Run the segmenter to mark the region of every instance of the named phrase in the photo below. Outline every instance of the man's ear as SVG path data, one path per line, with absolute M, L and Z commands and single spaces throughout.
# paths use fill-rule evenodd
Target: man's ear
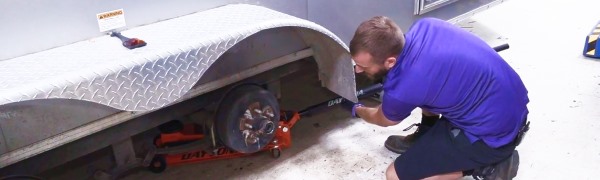
M 391 69 L 397 62 L 397 61 L 396 57 L 388 57 L 384 62 L 384 66 L 386 69 L 387 70 Z

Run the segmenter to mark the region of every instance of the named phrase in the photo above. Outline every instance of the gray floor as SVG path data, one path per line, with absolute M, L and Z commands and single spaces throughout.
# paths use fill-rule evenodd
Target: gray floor
M 512 0 L 504 3 L 461 23 L 459 25 L 479 35 L 493 45 L 509 42 L 512 47 L 501 54 L 516 70 L 522 77 L 529 91 L 530 101 L 529 108 L 532 127 L 524 143 L 518 149 L 521 156 L 521 163 L 517 179 L 595 179 L 600 176 L 600 117 L 600 61 L 581 57 L 585 37 L 600 18 L 600 1 L 586 0 L 577 1 L 551 0 Z M 130 174 L 124 179 L 383 179 L 385 169 L 397 155 L 386 150 L 382 144 L 389 134 L 410 134 L 401 130 L 419 119 L 419 111 L 414 112 L 407 121 L 393 127 L 384 128 L 364 123 L 361 119 L 351 119 L 343 110 L 335 109 L 315 116 L 302 119 L 292 130 L 294 143 L 293 147 L 284 150 L 280 158 L 275 159 L 265 152 L 243 158 L 180 166 L 169 167 L 163 174 L 155 174 L 142 170 Z

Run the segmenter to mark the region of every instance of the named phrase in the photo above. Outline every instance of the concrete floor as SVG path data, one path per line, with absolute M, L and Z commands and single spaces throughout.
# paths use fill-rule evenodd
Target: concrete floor
M 600 176 L 600 130 L 600 61 L 585 58 L 581 55 L 586 35 L 600 18 L 600 1 L 586 0 L 575 1 L 553 0 L 511 0 L 477 15 L 458 25 L 477 34 L 494 46 L 507 41 L 512 48 L 500 54 L 516 69 L 521 76 L 529 91 L 530 102 L 529 107 L 532 126 L 523 144 L 517 148 L 522 156 L 517 179 L 594 179 Z M 420 112 L 416 111 L 404 122 L 396 126 L 385 128 L 367 124 L 360 119 L 352 119 L 346 112 L 337 108 L 330 111 L 302 119 L 292 130 L 294 144 L 290 149 L 284 149 L 280 158 L 272 158 L 268 152 L 264 152 L 242 158 L 171 167 L 161 174 L 154 174 L 144 170 L 134 171 L 123 179 L 383 179 L 385 169 L 398 156 L 382 147 L 387 136 L 394 134 L 410 134 L 401 130 L 420 119 Z

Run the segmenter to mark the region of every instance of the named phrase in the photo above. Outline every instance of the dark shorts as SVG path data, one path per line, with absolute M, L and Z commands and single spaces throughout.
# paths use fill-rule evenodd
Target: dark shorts
M 460 171 L 467 172 L 476 168 L 488 166 L 501 161 L 509 157 L 515 148 L 514 142 L 498 148 L 492 148 L 488 146 L 481 140 L 471 143 L 460 129 L 453 128 L 451 124 L 443 117 L 430 129 L 422 136 L 404 153 L 395 160 L 394 164 L 397 175 L 402 180 L 412 180 L 421 179 L 437 175 Z

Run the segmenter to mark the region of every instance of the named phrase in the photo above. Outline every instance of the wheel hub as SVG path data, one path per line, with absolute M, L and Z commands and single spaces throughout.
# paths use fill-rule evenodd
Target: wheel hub
M 272 107 L 268 105 L 262 107 L 259 102 L 251 103 L 245 111 L 243 116 L 240 119 L 240 130 L 245 140 L 246 146 L 252 145 L 260 142 L 260 138 L 267 135 L 273 134 L 275 127 L 274 118 L 276 118 Z

